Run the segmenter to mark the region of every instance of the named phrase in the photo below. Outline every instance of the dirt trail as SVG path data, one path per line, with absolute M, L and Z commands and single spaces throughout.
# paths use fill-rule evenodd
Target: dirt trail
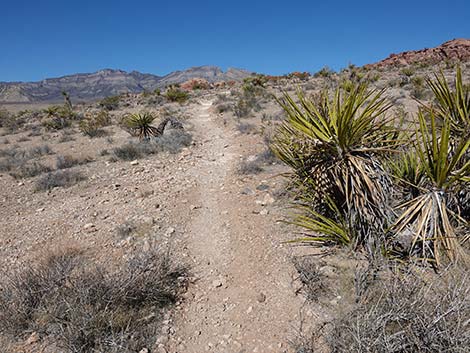
M 202 101 L 193 120 L 196 137 L 203 141 L 202 156 L 189 172 L 197 182 L 197 191 L 193 201 L 198 207 L 188 229 L 187 242 L 189 254 L 193 261 L 192 270 L 197 279 L 189 289 L 188 298 L 175 321 L 176 335 L 171 352 L 199 353 L 208 351 L 229 353 L 272 352 L 288 352 L 287 340 L 298 322 L 298 312 L 302 301 L 295 295 L 292 286 L 292 267 L 278 241 L 272 238 L 272 231 L 276 227 L 274 216 L 260 214 L 254 210 L 256 203 L 239 192 L 245 187 L 235 172 L 242 151 L 234 131 L 223 126 L 217 116 L 210 112 L 212 101 Z

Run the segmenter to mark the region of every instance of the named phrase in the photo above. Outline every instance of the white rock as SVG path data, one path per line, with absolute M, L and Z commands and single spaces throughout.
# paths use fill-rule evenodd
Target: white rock
M 91 230 L 89 229 L 95 228 L 95 225 L 92 223 L 88 223 L 84 225 L 84 229 L 87 230 Z

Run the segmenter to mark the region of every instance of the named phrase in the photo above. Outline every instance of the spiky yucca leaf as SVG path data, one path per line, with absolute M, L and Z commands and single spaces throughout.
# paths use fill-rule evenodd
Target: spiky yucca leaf
M 146 112 L 141 112 L 139 113 L 131 113 L 125 116 L 123 121 L 124 125 L 132 131 L 141 139 L 149 139 L 150 137 L 158 135 L 158 129 L 150 124 L 154 121 L 156 117 L 152 113 Z
M 427 83 L 434 94 L 437 105 L 437 115 L 440 117 L 446 117 L 450 119 L 452 126 L 452 132 L 460 136 L 464 135 L 468 135 L 470 126 L 470 86 L 463 85 L 461 68 L 458 66 L 454 82 L 455 90 L 452 91 L 443 73 L 438 74 L 434 74 L 434 80 L 428 78 Z
M 443 124 L 439 130 L 436 124 L 436 117 L 432 111 L 425 115 L 421 109 L 418 114 L 419 128 L 416 135 L 417 137 L 416 151 L 421 163 L 423 169 L 434 187 L 445 191 L 457 183 L 463 181 L 470 182 L 470 160 L 466 160 L 465 156 L 470 146 L 470 138 L 466 137 L 456 138 L 452 138 L 451 131 L 451 122 L 450 118 L 444 118 Z M 430 120 L 430 127 L 428 127 L 427 118 Z
M 333 218 L 317 212 L 308 206 L 300 206 L 299 208 L 303 213 L 296 215 L 291 223 L 304 229 L 309 233 L 303 233 L 302 237 L 289 241 L 289 243 L 313 243 L 323 245 L 329 245 L 333 244 L 338 245 L 351 245 L 355 238 L 352 234 L 352 231 L 350 226 L 345 219 L 341 217 L 340 211 L 334 203 L 330 199 L 327 200 L 327 204 L 333 214 L 338 216 Z
M 420 189 L 426 177 L 426 174 L 423 169 L 419 158 L 415 151 L 411 149 L 411 151 L 399 153 L 392 159 L 388 161 L 388 166 L 396 182 L 402 189 L 403 195 L 406 199 L 416 197 L 420 194 Z

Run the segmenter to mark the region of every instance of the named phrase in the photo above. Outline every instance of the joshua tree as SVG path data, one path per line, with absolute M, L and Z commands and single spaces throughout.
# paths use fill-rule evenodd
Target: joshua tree
M 62 94 L 64 98 L 64 103 L 65 105 L 70 111 L 73 110 L 72 102 L 71 101 L 70 97 L 68 93 L 64 91 L 62 91 Z

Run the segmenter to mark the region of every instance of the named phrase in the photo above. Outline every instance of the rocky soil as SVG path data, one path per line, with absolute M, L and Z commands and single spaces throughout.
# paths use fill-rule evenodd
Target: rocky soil
M 5 173 L 0 176 L 1 199 L 0 220 L 0 261 L 4 271 L 31 263 L 49 249 L 66 246 L 79 246 L 104 263 L 153 247 L 169 247 L 191 268 L 192 282 L 183 301 L 178 304 L 174 313 L 165 320 L 161 337 L 157 338 L 157 348 L 162 352 L 290 352 L 288 342 L 295 334 L 303 301 L 296 293 L 295 271 L 290 257 L 293 248 L 282 243 L 291 236 L 278 221 L 283 218 L 283 200 L 276 196 L 283 187 L 283 179 L 275 176 L 284 170 L 279 166 L 273 166 L 256 175 L 240 175 L 238 168 L 242 160 L 252 157 L 266 148 L 258 134 L 241 134 L 232 123 L 228 123 L 215 112 L 212 103 L 216 97 L 208 95 L 185 109 L 190 118 L 185 122 L 185 128 L 193 134 L 193 145 L 178 154 L 161 154 L 154 157 L 131 162 L 121 161 L 112 163 L 100 156 L 100 150 L 124 143 L 128 138 L 125 132 L 111 127 L 112 139 L 100 138 L 92 140 L 78 134 L 72 135 L 75 140 L 59 143 L 59 134 L 48 136 L 47 142 L 55 154 L 44 158 L 52 164 L 58 153 L 92 157 L 95 161 L 75 168 L 86 174 L 88 179 L 69 188 L 55 188 L 48 192 L 34 192 L 34 179 L 16 180 Z M 21 148 L 44 144 L 42 137 L 34 137 L 32 141 L 18 142 Z M 133 224 L 137 229 L 123 237 L 118 229 L 124 224 Z M 22 134 L 6 136 L 10 145 L 21 139 Z

